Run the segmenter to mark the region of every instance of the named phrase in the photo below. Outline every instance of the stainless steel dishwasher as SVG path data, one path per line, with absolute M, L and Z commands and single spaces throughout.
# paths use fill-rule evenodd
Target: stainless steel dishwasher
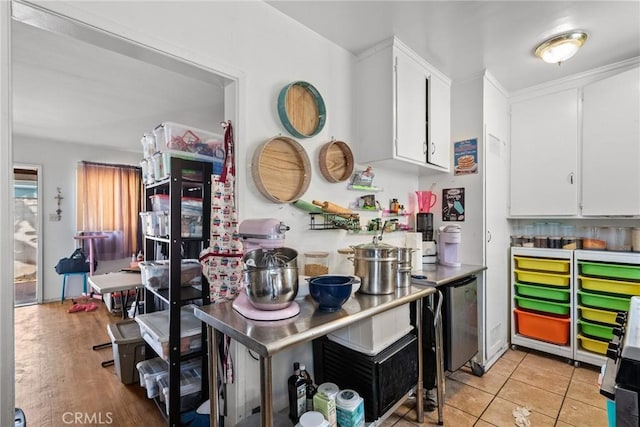
M 444 355 L 445 369 L 449 371 L 455 371 L 469 362 L 474 375 L 481 376 L 484 372 L 483 368 L 471 359 L 478 353 L 478 321 L 477 298 L 477 281 L 476 276 L 469 276 L 442 286 L 444 292 L 443 313 Z

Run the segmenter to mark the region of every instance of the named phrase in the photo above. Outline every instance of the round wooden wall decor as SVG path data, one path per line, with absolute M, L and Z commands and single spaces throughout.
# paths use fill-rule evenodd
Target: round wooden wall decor
M 281 91 L 278 97 L 278 112 L 280 119 L 286 130 L 294 136 L 300 138 L 306 138 L 314 136 L 320 132 L 324 126 L 326 119 L 326 108 L 323 100 L 320 94 L 314 86 L 309 83 L 302 81 L 296 81 L 284 87 Z
M 320 170 L 324 178 L 330 182 L 337 182 L 346 181 L 353 174 L 354 166 L 354 159 L 353 154 L 349 146 L 344 141 L 332 141 L 322 146 L 319 156 L 319 164 Z
M 268 199 L 276 203 L 288 203 L 297 200 L 305 193 L 309 186 L 311 178 L 311 171 L 310 160 L 304 149 L 296 140 L 283 136 L 279 136 L 270 139 L 257 148 L 253 156 L 251 170 L 254 181 L 259 191 Z

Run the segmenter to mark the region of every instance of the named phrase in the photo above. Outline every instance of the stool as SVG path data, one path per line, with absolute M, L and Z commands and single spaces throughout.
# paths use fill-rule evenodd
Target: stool
M 63 273 L 63 281 L 61 297 L 61 302 L 62 304 L 65 298 L 65 290 L 68 276 L 75 275 L 82 275 L 83 279 L 83 293 L 86 294 L 87 292 L 87 272 L 71 272 L 67 273 Z

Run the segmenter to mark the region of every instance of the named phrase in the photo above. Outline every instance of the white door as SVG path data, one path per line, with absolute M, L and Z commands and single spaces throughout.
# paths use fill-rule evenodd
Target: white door
M 509 307 L 509 225 L 507 221 L 508 173 L 509 169 L 507 136 L 508 134 L 507 99 L 503 91 L 499 90 L 485 77 L 483 87 L 484 134 L 485 148 L 484 152 L 485 220 L 486 234 L 485 239 L 485 264 L 488 268 L 485 272 L 485 293 L 484 297 L 485 321 L 484 325 L 486 361 L 490 366 L 508 347 L 510 318 Z
M 0 354 L 0 416 L 0 425 L 7 426 L 16 424 L 12 418 L 15 407 L 15 396 L 13 380 L 15 371 L 14 358 L 13 291 L 12 283 L 13 271 L 13 237 L 12 210 L 6 209 L 0 209 L 0 277 L 1 281 L 0 292 L 0 346 L 2 350 Z M 11 124 L 11 97 L 9 73 L 10 67 L 10 56 L 11 2 L 5 1 L 0 1 L 0 164 L 0 202 L 8 204 L 11 200 L 12 165 Z
M 584 87 L 583 98 L 583 135 L 582 158 L 582 215 L 640 215 L 640 68 L 635 68 Z
M 447 168 L 450 168 L 451 144 L 451 112 L 450 114 L 451 102 L 450 85 L 441 79 L 436 74 L 431 74 L 428 82 L 429 86 L 428 106 L 429 110 L 429 135 L 428 154 L 427 158 L 429 163 Z
M 511 167 L 510 212 L 512 216 L 525 215 L 576 215 L 578 204 L 577 165 L 578 157 L 578 92 L 576 88 L 511 104 Z
M 427 138 L 426 133 L 426 113 L 427 105 L 426 92 L 427 78 L 424 68 L 414 60 L 399 50 L 394 50 L 395 54 L 396 78 L 396 108 L 395 112 L 396 134 L 396 156 L 413 162 L 426 163 L 426 154 L 425 150 Z

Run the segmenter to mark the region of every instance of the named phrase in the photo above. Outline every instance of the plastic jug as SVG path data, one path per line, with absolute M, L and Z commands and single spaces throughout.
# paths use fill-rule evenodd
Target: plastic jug
M 418 205 L 418 209 L 420 213 L 429 213 L 431 209 L 435 204 L 437 200 L 436 194 L 431 191 L 416 191 Z

